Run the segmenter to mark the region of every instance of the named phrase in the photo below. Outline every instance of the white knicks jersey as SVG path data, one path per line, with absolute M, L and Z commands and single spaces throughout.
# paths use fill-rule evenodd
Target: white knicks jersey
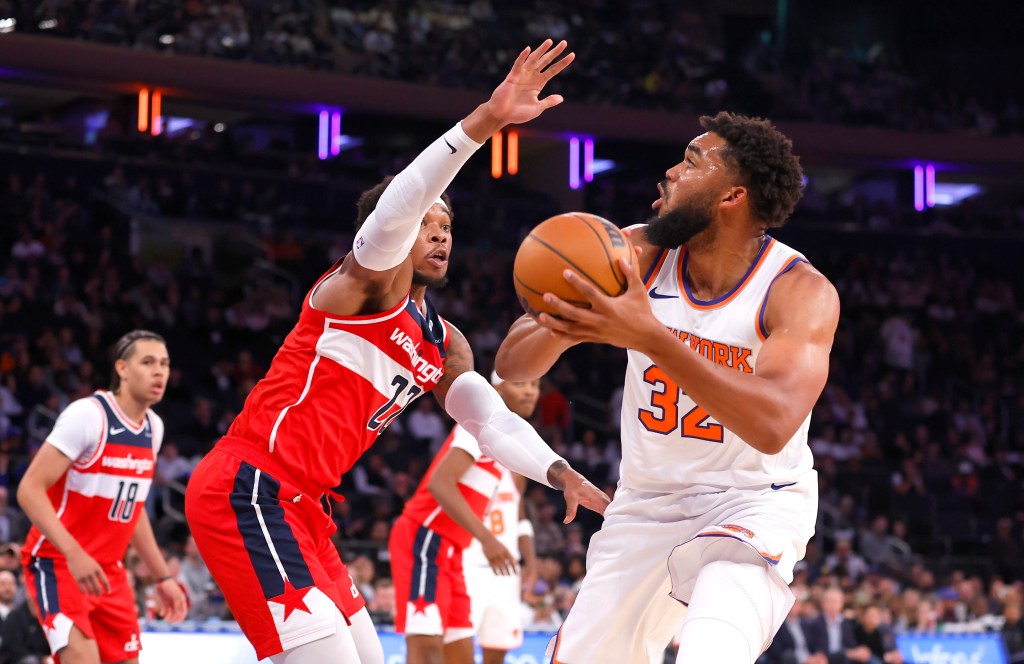
M 483 517 L 483 523 L 498 540 L 510 551 L 518 562 L 521 558 L 518 541 L 519 535 L 520 494 L 516 486 L 511 471 L 497 464 L 502 471 L 497 490 L 487 507 Z M 463 567 L 478 566 L 489 567 L 489 563 L 484 555 L 480 541 L 474 538 L 470 544 L 463 552 Z
M 749 488 L 778 486 L 797 481 L 802 474 L 812 469 L 813 459 L 806 441 L 810 415 L 778 455 L 767 455 L 757 451 L 708 415 L 644 354 L 629 349 L 621 419 L 622 450 L 621 481 L 624 486 L 641 491 L 699 493 L 720 491 L 733 487 Z M 674 333 L 678 340 L 711 361 L 747 373 L 756 373 L 757 356 L 767 334 L 764 328 L 764 312 L 768 294 L 776 278 L 806 259 L 795 250 L 769 237 L 744 277 L 731 291 L 713 301 L 699 301 L 690 293 L 684 279 L 687 259 L 685 247 L 661 251 L 644 282 L 654 315 Z

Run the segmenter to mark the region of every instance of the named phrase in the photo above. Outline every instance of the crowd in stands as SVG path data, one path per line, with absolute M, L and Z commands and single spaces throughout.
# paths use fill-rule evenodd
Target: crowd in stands
M 759 35 L 743 48 L 726 49 L 719 17 L 663 0 L 625 3 L 606 1 L 500 3 L 484 0 L 462 3 L 438 0 L 404 3 L 363 0 L 336 5 L 325 1 L 279 0 L 273 3 L 250 0 L 124 2 L 120 0 L 53 2 L 1 0 L 0 17 L 11 17 L 11 30 L 134 47 L 449 86 L 489 89 L 522 47 L 523 39 L 568 38 L 584 66 L 555 84 L 573 101 L 694 112 L 739 108 L 780 119 L 805 120 L 921 131 L 972 130 L 987 134 L 1020 133 L 1024 128 L 1019 98 L 994 91 L 984 95 L 950 89 L 919 71 L 908 72 L 899 54 L 879 42 L 850 47 L 815 46 L 809 56 L 781 58 L 771 39 Z

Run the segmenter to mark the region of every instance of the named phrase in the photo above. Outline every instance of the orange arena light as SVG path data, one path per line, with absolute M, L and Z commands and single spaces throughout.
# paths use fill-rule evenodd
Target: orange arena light
M 507 167 L 507 171 L 509 175 L 516 175 L 518 172 L 518 163 L 519 159 L 518 150 L 518 131 L 509 131 L 507 138 L 507 156 L 508 160 Z
M 152 95 L 152 113 L 151 132 L 153 136 L 159 136 L 162 132 L 162 122 L 161 109 L 162 95 L 160 91 L 155 90 Z
M 149 130 L 149 91 L 146 87 L 138 92 L 138 119 L 137 123 L 138 131 L 145 132 Z
M 496 179 L 501 178 L 503 173 L 502 162 L 502 133 L 498 132 L 492 136 L 491 173 L 492 177 Z

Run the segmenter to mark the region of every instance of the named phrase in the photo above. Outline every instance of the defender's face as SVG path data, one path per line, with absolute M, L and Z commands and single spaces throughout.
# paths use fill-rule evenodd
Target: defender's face
M 430 287 L 441 287 L 447 283 L 447 272 L 451 250 L 452 230 L 451 218 L 441 204 L 436 203 L 431 206 L 422 220 L 419 234 L 411 252 L 414 274 L 413 283 Z

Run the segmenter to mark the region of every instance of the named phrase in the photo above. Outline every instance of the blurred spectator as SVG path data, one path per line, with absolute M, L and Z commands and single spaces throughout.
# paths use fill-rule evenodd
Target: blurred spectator
M 21 600 L 6 617 L 0 629 L 0 664 L 53 664 L 54 660 L 50 655 L 50 648 L 38 619 L 34 602 L 30 600 Z
M 762 657 L 757 660 L 757 664 L 828 664 L 828 658 L 821 652 L 811 653 L 803 616 L 805 609 L 805 603 L 808 597 L 807 589 L 802 587 L 792 587 L 796 598 L 786 619 L 775 636 L 771 644 Z
M 805 629 L 809 650 L 813 653 L 827 657 L 829 664 L 848 664 L 852 662 L 869 662 L 872 653 L 866 646 L 858 645 L 854 633 L 854 625 L 843 616 L 844 598 L 843 591 L 837 587 L 830 587 L 824 593 L 821 605 L 821 615 L 807 622 Z
M 9 614 L 14 608 L 19 591 L 19 584 L 16 576 L 11 572 L 5 570 L 0 572 L 0 622 L 5 621 Z
M 896 647 L 894 638 L 882 623 L 882 611 L 878 606 L 865 606 L 860 619 L 854 629 L 854 634 L 857 645 L 869 649 L 871 656 L 868 660 L 875 664 L 902 664 L 903 660 Z
M 375 580 L 373 588 L 372 597 L 368 602 L 367 609 L 371 619 L 376 626 L 394 624 L 395 608 L 395 591 L 391 579 L 387 578 Z

